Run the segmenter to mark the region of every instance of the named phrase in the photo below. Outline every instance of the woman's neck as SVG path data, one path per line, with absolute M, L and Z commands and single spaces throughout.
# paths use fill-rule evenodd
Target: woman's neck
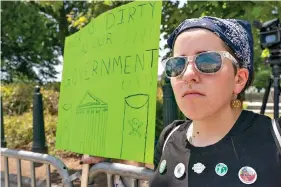
M 194 120 L 191 128 L 192 130 L 192 135 L 191 139 L 193 145 L 199 147 L 203 147 L 214 144 L 221 140 L 231 129 L 240 115 L 242 111 L 240 108 L 228 108 L 216 113 L 218 114 L 217 115 L 213 115 L 208 117 L 203 120 Z

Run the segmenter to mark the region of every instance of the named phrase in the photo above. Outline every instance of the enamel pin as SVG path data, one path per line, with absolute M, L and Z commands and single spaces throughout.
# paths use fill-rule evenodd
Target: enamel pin
M 192 170 L 198 174 L 201 174 L 204 170 L 206 167 L 201 163 L 197 163 L 193 165 Z
M 216 171 L 217 175 L 222 176 L 226 175 L 226 174 L 228 170 L 227 164 L 226 166 L 224 163 L 218 163 L 215 168 L 215 173 Z
M 175 168 L 174 170 L 174 174 L 176 178 L 180 178 L 184 175 L 185 171 L 185 165 L 183 163 L 179 163 Z
M 161 165 L 160 163 L 159 170 L 160 174 L 164 173 L 164 172 L 166 169 L 166 160 L 162 160 Z
M 241 181 L 242 182 L 245 184 L 252 184 L 256 181 L 257 177 L 257 173 L 256 172 L 253 168 L 248 166 L 245 166 L 241 168 L 238 173 L 239 178 Z

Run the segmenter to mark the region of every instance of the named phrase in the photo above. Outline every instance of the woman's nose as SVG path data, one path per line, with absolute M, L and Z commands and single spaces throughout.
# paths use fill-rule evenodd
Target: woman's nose
M 183 80 L 187 81 L 188 82 L 194 81 L 197 82 L 199 81 L 199 74 L 195 67 L 195 63 L 191 61 L 190 61 L 187 66 L 184 72 L 183 73 Z

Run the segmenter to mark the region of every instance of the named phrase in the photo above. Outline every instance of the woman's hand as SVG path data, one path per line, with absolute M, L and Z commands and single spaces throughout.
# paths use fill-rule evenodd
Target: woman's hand
M 106 160 L 106 158 L 102 157 L 94 156 L 84 157 L 84 156 L 83 154 L 82 161 L 81 159 L 80 164 L 96 164 L 102 162 Z

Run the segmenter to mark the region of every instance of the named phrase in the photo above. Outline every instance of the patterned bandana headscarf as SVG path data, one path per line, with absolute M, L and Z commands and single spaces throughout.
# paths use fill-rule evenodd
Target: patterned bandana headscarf
M 251 31 L 251 25 L 247 22 L 242 20 L 234 19 L 222 19 L 214 17 L 207 16 L 199 18 L 189 19 L 184 20 L 172 33 L 167 42 L 169 47 L 173 49 L 175 41 L 179 34 L 188 29 L 193 28 L 202 28 L 207 29 L 211 31 L 220 37 L 224 42 L 234 53 L 239 61 L 239 67 L 243 67 L 248 69 L 249 73 L 249 80 L 253 79 L 252 78 L 253 70 L 253 37 Z

